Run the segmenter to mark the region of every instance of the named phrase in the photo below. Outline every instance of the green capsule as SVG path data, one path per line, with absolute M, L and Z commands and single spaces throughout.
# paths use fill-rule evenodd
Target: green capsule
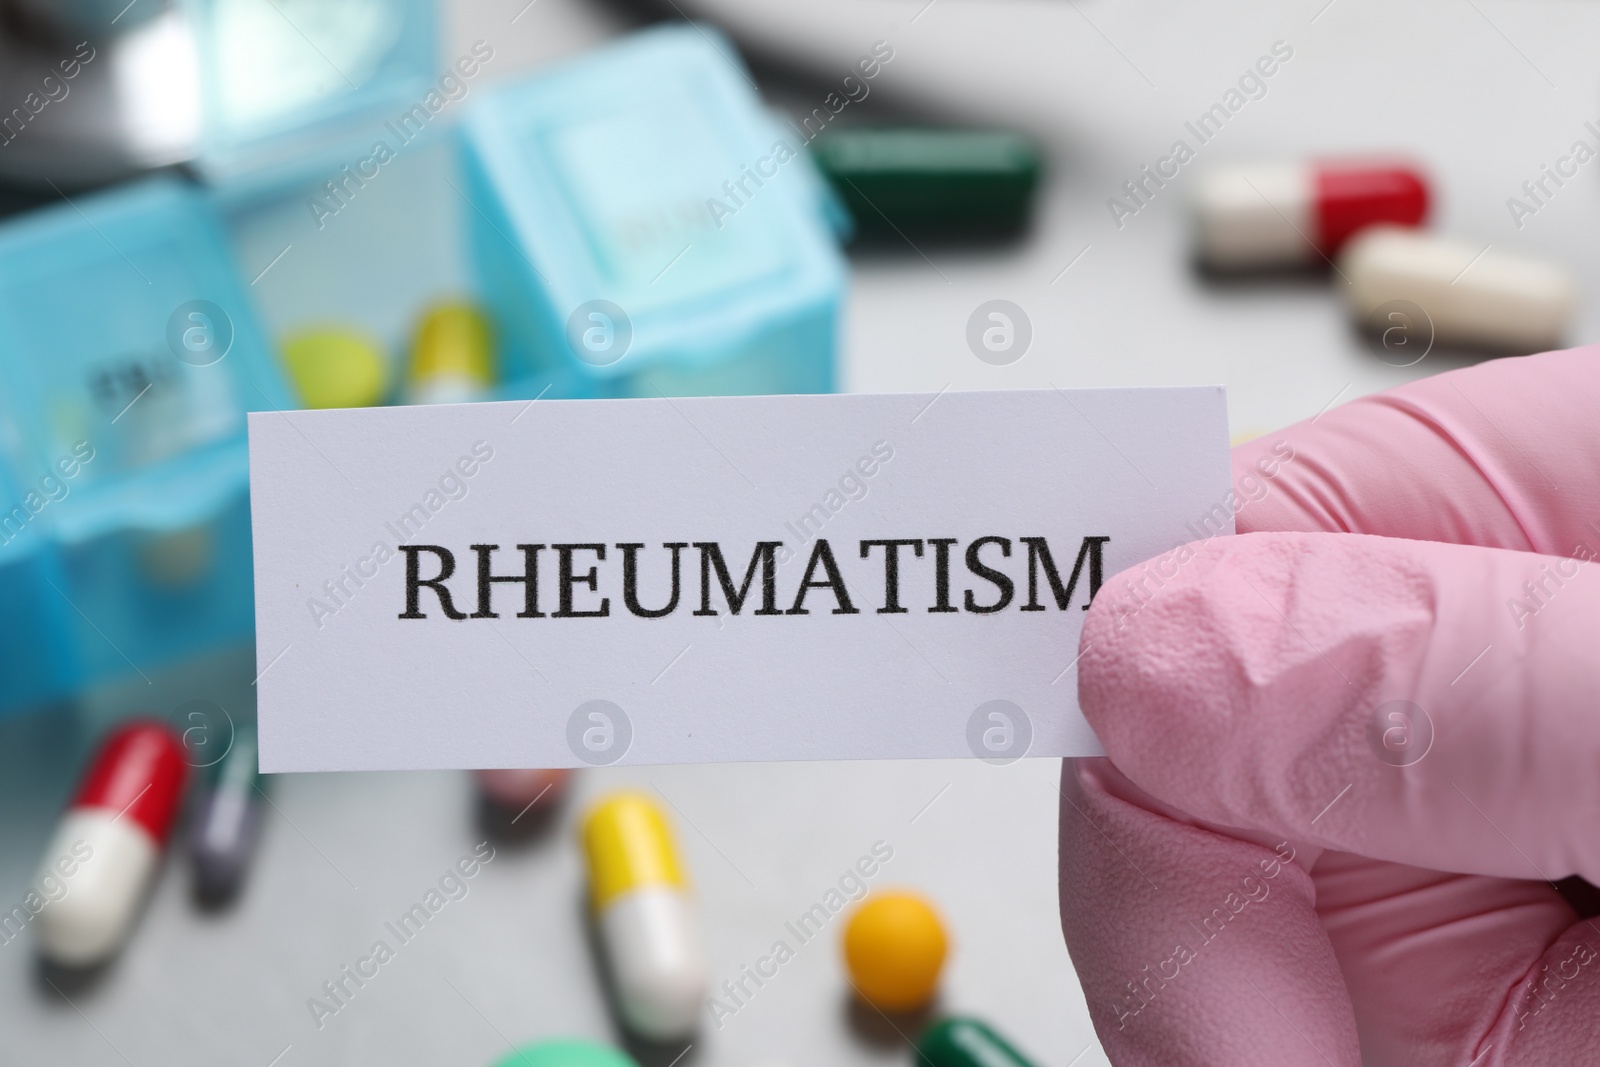
M 985 1023 L 971 1017 L 945 1017 L 930 1024 L 916 1041 L 920 1067 L 1035 1067 L 1031 1062 Z
M 610 1046 L 582 1039 L 566 1038 L 533 1043 L 520 1047 L 496 1062 L 494 1067 L 637 1067 L 635 1061 L 625 1053 Z
M 1019 233 L 1027 224 L 1040 169 L 1039 155 L 1032 142 L 1020 135 L 1006 131 L 909 127 L 832 129 L 812 143 L 814 158 L 848 208 L 863 236 L 880 238 L 1005 237 Z

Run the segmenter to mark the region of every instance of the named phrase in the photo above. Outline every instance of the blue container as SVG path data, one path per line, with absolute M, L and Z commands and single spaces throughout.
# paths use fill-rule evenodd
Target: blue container
M 440 69 L 432 0 L 184 0 L 198 55 L 201 134 L 196 171 L 232 198 L 248 198 L 313 178 L 341 181 L 341 167 L 359 168 L 377 140 L 395 142 L 386 124 L 399 124 L 408 138 L 438 124 L 433 118 L 465 91 L 455 67 Z M 470 51 L 459 61 L 478 66 Z
M 577 397 L 830 392 L 834 388 L 839 309 L 846 273 L 801 136 L 768 116 L 732 48 L 710 29 L 680 26 L 645 31 L 540 77 L 497 89 L 472 107 L 463 128 L 463 154 L 472 260 L 499 333 L 503 394 Z
M 19 536 L 10 571 L 59 577 L 52 595 L 66 604 L 42 615 L 0 612 L 0 644 L 24 646 L 35 639 L 72 651 L 55 661 L 0 673 L 0 706 L 124 675 L 140 674 L 224 644 L 248 639 L 253 623 L 245 412 L 291 407 L 290 397 L 206 199 L 191 187 L 167 178 L 34 213 L 0 226 L 0 418 L 11 493 L 24 492 L 32 551 Z

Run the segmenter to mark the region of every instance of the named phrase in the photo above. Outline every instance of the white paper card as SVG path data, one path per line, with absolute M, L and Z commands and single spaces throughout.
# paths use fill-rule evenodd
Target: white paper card
M 262 771 L 580 766 L 587 764 L 1097 754 L 1100 747 L 1076 708 L 1078 635 L 1092 588 L 1125 568 L 1194 538 L 1230 492 L 1225 400 L 1221 387 L 1195 388 L 522 402 L 251 414 L 249 426 L 256 597 L 260 751 Z

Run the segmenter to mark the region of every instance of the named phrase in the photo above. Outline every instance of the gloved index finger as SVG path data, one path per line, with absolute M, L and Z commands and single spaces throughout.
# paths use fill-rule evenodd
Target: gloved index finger
M 1281 530 L 1354 532 L 1569 555 L 1581 544 L 1600 552 L 1600 393 L 1600 345 L 1521 358 L 1501 359 L 1431 377 L 1348 403 L 1234 449 L 1235 505 L 1238 532 Z

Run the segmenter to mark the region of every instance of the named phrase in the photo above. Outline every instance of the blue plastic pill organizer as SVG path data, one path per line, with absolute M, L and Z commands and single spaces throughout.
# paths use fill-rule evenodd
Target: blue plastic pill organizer
M 828 392 L 834 388 L 839 310 L 847 272 L 828 224 L 824 188 L 811 168 L 802 135 L 768 116 L 731 46 L 707 28 L 681 26 L 645 31 L 539 77 L 497 89 L 469 108 L 462 135 L 469 239 L 478 282 L 499 331 L 502 395 L 580 397 Z
M 143 672 L 250 636 L 253 619 L 245 412 L 294 406 L 232 261 L 218 221 L 202 193 L 173 179 L 157 179 L 35 213 L 0 226 L 0 466 L 0 591 L 7 609 L 0 613 L 0 711 L 68 693 L 87 684 Z

